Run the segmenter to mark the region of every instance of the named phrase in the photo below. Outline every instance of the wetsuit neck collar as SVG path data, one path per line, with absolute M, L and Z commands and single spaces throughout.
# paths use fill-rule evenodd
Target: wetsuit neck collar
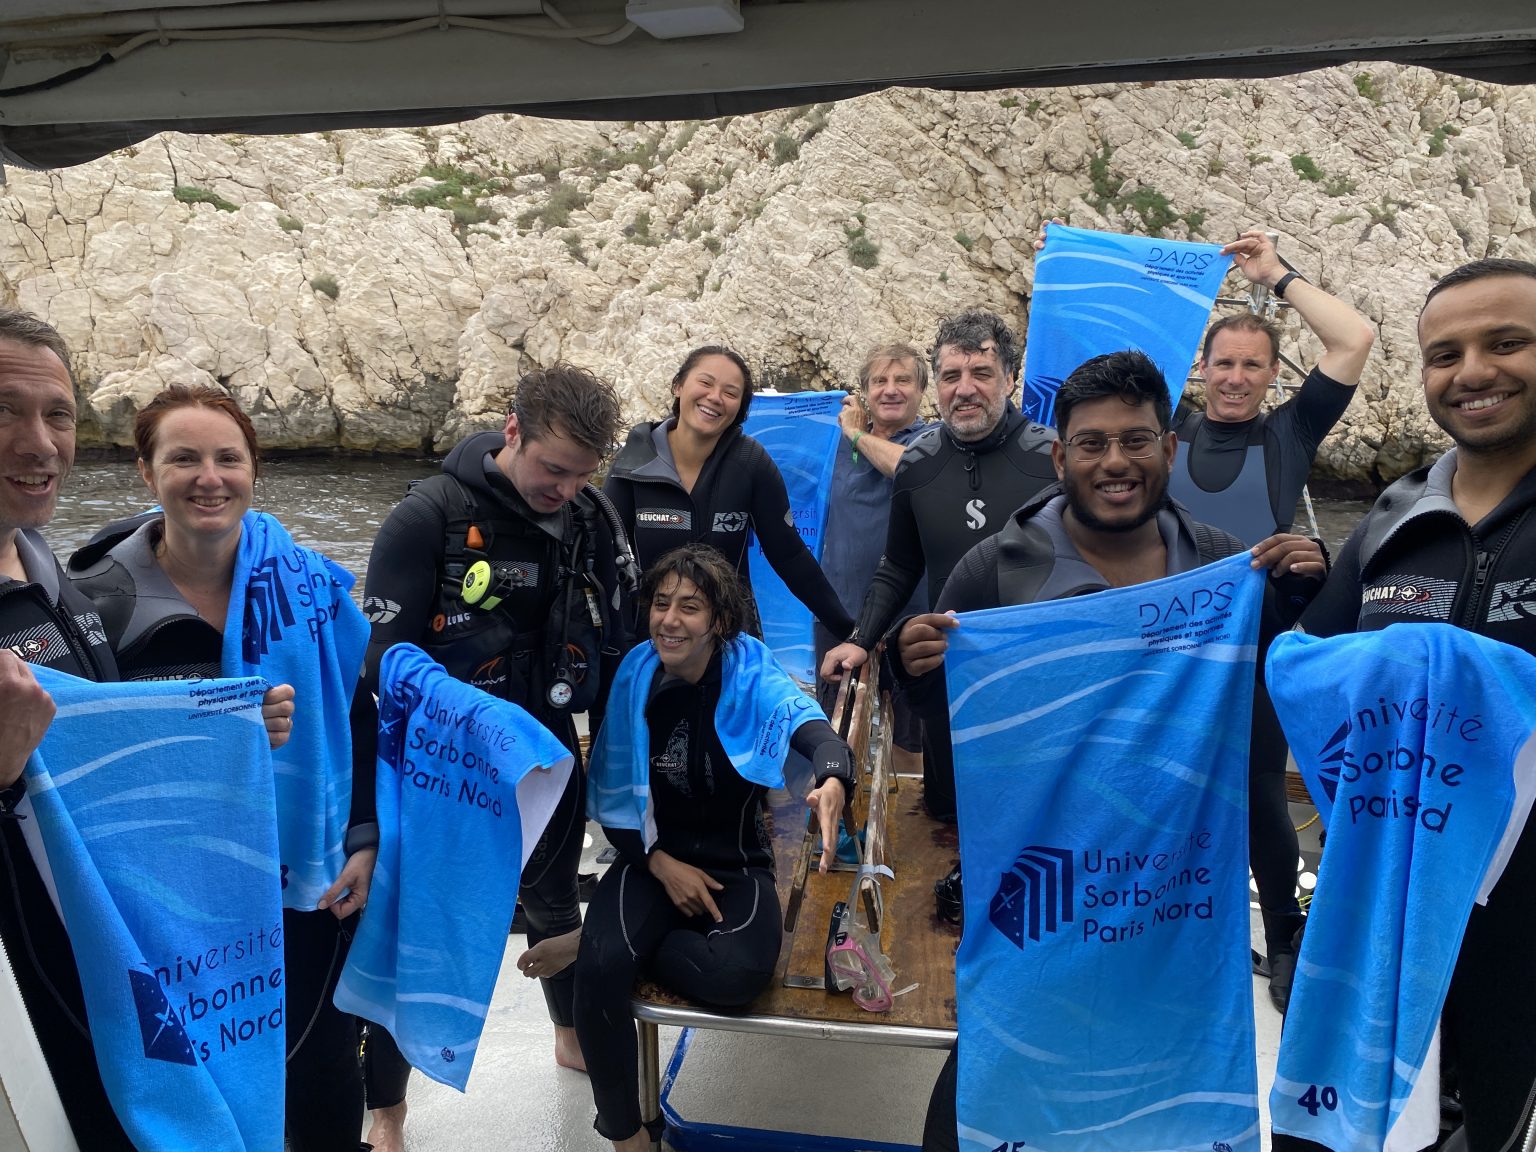
M 945 434 L 959 450 L 978 455 L 986 454 L 996 450 L 1004 445 L 1025 418 L 1009 399 L 1005 404 L 1005 409 L 996 427 L 985 437 L 977 441 L 962 441 L 955 437 L 947 424 L 942 425 Z

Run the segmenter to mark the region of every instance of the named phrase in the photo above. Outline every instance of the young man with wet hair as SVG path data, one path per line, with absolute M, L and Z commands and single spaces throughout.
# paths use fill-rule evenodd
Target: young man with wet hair
M 621 559 L 629 551 L 612 510 L 589 482 L 619 437 L 621 408 L 613 386 L 582 368 L 559 362 L 521 377 L 501 431 L 470 434 L 445 457 L 441 473 L 418 483 L 387 518 L 374 543 L 365 584 L 364 610 L 372 624 L 364 676 L 376 685 L 382 654 L 395 643 L 415 643 L 459 679 L 525 708 L 579 757 L 565 794 L 523 870 L 519 899 L 527 917 L 530 949 L 519 960 L 520 971 L 540 978 L 555 1031 L 555 1060 L 561 1066 L 584 1069 L 572 1012 L 574 958 L 580 924 L 577 877 L 585 826 L 585 784 L 573 714 L 586 710 L 595 733 L 612 674 L 629 642 L 624 630 L 630 617 Z M 368 1102 L 375 1116 L 368 1138 L 380 1152 L 402 1149 L 408 1067 L 388 1033 L 374 1027 L 366 1044 Z M 466 595 L 464 580 L 480 564 L 489 588 Z

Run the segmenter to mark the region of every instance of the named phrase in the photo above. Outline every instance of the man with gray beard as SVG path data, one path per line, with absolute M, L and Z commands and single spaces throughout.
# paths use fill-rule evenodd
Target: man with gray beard
M 1051 457 L 1053 431 L 1027 419 L 1011 402 L 1022 361 L 1022 349 L 1016 334 L 995 314 L 974 310 L 943 320 L 936 335 L 931 360 L 942 424 L 918 436 L 906 449 L 895 472 L 885 548 L 852 635 L 825 655 L 819 672 L 826 680 L 840 680 L 843 672 L 861 666 L 894 623 L 926 573 L 930 603 L 936 603 L 955 564 L 970 548 L 1000 530 L 1009 514 L 1055 478 Z M 932 772 L 927 739 L 924 741 L 924 799 L 928 812 L 937 819 L 954 820 L 955 804 L 952 778 Z

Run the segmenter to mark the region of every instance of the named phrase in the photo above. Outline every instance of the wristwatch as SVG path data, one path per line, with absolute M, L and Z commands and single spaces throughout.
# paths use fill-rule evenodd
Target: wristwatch
M 1290 270 L 1273 286 L 1272 291 L 1275 296 L 1283 300 L 1285 296 L 1285 289 L 1294 281 L 1306 282 L 1304 277 L 1294 270 Z

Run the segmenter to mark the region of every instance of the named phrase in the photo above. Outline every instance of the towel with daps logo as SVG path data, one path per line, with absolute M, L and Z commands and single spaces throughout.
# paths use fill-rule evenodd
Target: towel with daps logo
M 1327 841 L 1298 967 L 1269 1106 L 1275 1130 L 1336 1148 L 1414 1152 L 1435 1142 L 1439 1123 L 1438 1021 L 1474 902 L 1486 902 L 1525 824 L 1536 789 L 1536 657 L 1449 624 L 1398 624 L 1380 630 L 1323 639 L 1291 632 L 1276 639 L 1266 665 L 1267 684 L 1289 743 L 1327 827 Z
M 94 1050 L 108 1098 L 131 1141 L 141 1149 L 197 1149 L 212 1152 L 281 1152 L 283 1141 L 285 978 L 273 774 L 259 705 L 267 684 L 255 679 L 96 684 L 39 666 L 33 671 L 57 707 L 47 734 L 27 768 L 27 787 L 80 976 Z
M 278 520 L 264 512 L 248 511 L 243 518 L 221 655 L 223 672 L 230 675 L 261 675 L 272 684 L 292 684 L 296 693 L 291 739 L 273 754 L 282 860 L 284 906 L 312 911 L 345 866 L 344 842 L 351 804 L 352 756 L 349 716 L 367 642 L 369 624 L 348 594 L 356 578 L 329 558 L 296 544 Z
M 767 788 L 785 788 L 784 769 L 794 731 L 812 719 L 826 719 L 822 709 L 790 678 L 764 643 L 744 632 L 722 646 L 722 688 L 713 721 L 717 736 L 735 771 L 747 780 Z M 656 843 L 657 833 L 650 792 L 650 745 L 645 710 L 660 659 L 649 641 L 629 651 L 616 674 L 603 724 L 593 742 L 587 794 L 587 817 L 608 828 L 631 829 L 642 833 L 647 850 Z
M 1022 408 L 1031 419 L 1053 426 L 1056 391 L 1073 369 L 1094 356 L 1131 348 L 1146 352 L 1168 380 L 1175 406 L 1232 258 L 1221 254 L 1219 245 L 1108 233 L 1048 223 L 1046 248 L 1037 254 L 1025 356 Z
M 380 671 L 377 783 L 380 841 L 369 901 L 334 997 L 336 1007 L 384 1026 L 411 1065 L 439 1082 L 465 1091 L 505 950 L 522 869 L 564 793 L 574 762 L 571 752 L 521 708 L 456 680 L 415 645 L 399 644 L 385 652 Z
M 757 394 L 742 430 L 760 443 L 773 460 L 783 478 L 790 503 L 789 520 L 816 559 L 821 557 L 835 455 L 843 439 L 838 420 L 845 392 L 833 391 L 786 394 Z M 811 615 L 775 572 L 758 542 L 754 541 L 749 556 L 751 580 L 763 631 L 763 639 L 786 670 L 808 684 L 815 681 L 813 621 Z M 715 515 L 715 531 L 744 530 L 749 522 L 743 512 L 724 512 Z
M 956 960 L 959 1042 L 959 1146 L 967 1152 L 1022 1148 L 1069 1152 L 1110 1149 L 1222 1149 L 1257 1152 L 1260 1146 L 1251 980 L 1245 958 L 1249 931 L 1247 880 L 1247 761 L 1258 617 L 1266 580 L 1244 553 L 1179 576 L 1068 599 L 961 614 L 945 655 L 964 879 L 965 931 Z

